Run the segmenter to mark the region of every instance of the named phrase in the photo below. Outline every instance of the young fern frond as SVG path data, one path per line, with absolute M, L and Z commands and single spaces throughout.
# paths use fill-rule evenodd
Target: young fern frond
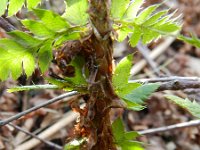
M 164 35 L 168 35 L 177 32 L 181 29 L 181 25 L 179 25 L 179 21 L 176 19 L 171 18 L 173 13 L 172 14 L 168 14 L 168 10 L 156 11 L 156 10 L 160 5 L 161 4 L 156 4 L 148 7 L 140 12 L 141 5 L 142 5 L 144 1 L 142 0 L 135 0 L 127 7 L 128 2 L 126 3 L 124 2 L 122 6 L 120 6 L 122 10 L 125 10 L 122 14 L 124 13 L 123 17 L 117 16 L 119 17 L 115 17 L 120 14 L 114 14 L 118 12 L 116 11 L 112 11 L 115 8 L 111 9 L 111 16 L 112 15 L 115 22 L 114 26 L 113 26 L 116 31 L 118 34 L 118 38 L 117 40 L 121 42 L 122 41 L 128 36 L 129 37 L 129 41 L 132 47 L 135 47 L 139 41 L 140 40 L 141 40 L 143 44 L 147 44 L 159 38 Z M 134 15 L 131 16 L 131 18 L 127 15 L 125 14 L 130 11 L 134 11 Z M 112 6 L 114 7 L 116 2 L 114 0 Z
M 4 14 L 4 13 L 7 8 L 8 2 L 9 4 L 8 11 L 8 15 L 9 17 L 15 14 L 26 4 L 27 4 L 26 8 L 27 6 L 28 10 L 32 10 L 32 8 L 34 8 L 42 1 L 40 0 L 1 0 L 0 11 L 0 16 Z
M 81 27 L 75 28 L 68 23 L 64 18 L 57 14 L 53 12 L 48 10 L 36 9 L 32 9 L 39 19 L 40 20 L 22 20 L 22 24 L 33 33 L 33 36 L 27 33 L 20 31 L 16 30 L 8 33 L 11 37 L 9 38 L 0 39 L 0 46 L 2 50 L 0 61 L 1 68 L 0 69 L 0 79 L 4 80 L 8 78 L 10 73 L 14 79 L 18 78 L 24 70 L 27 76 L 30 76 L 33 72 L 36 64 L 38 64 L 42 72 L 45 72 L 48 68 L 50 63 L 53 58 L 52 53 L 53 47 L 59 47 L 65 42 L 71 40 L 75 40 L 80 38 L 80 33 L 85 29 Z M 12 65 L 15 64 L 15 67 Z
M 132 55 L 128 55 L 120 61 L 115 70 L 113 77 L 113 84 L 115 91 L 119 97 L 123 100 L 126 105 L 127 108 L 129 109 L 138 111 L 144 109 L 145 107 L 143 105 L 148 96 L 156 90 L 160 85 L 156 83 L 152 84 L 147 84 L 143 85 L 139 83 L 130 83 L 128 82 L 130 74 L 130 70 L 132 66 L 132 60 L 133 62 Z
M 128 131 L 130 132 L 125 131 L 125 128 L 123 122 L 121 118 L 116 119 L 112 124 L 112 127 L 114 139 L 117 146 L 121 148 L 123 150 L 144 150 L 144 147 L 143 149 L 142 145 L 144 143 L 136 141 L 136 138 L 140 136 L 137 132 L 133 131 Z
M 174 103 L 181 107 L 185 109 L 194 116 L 198 118 L 200 118 L 200 104 L 195 101 L 190 101 L 190 100 L 186 98 L 186 99 L 181 98 L 177 96 L 171 95 L 165 95 L 166 99 L 173 102 Z
M 200 38 L 199 40 L 196 36 L 192 35 L 190 36 L 192 37 L 186 37 L 182 35 L 180 35 L 179 34 L 178 39 L 188 43 L 196 47 L 200 48 Z

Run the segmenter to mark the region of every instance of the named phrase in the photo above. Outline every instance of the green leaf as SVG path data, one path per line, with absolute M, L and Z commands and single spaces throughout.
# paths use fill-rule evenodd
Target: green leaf
M 85 93 L 87 89 L 87 83 L 85 78 L 84 78 L 82 70 L 83 70 L 84 61 L 83 57 L 79 56 L 76 56 L 67 67 L 69 67 L 70 65 L 70 67 L 75 69 L 75 75 L 72 77 L 67 77 L 62 80 L 63 79 L 54 79 L 50 78 L 46 79 L 51 83 L 56 85 L 61 88 L 63 88 L 63 89 L 68 91 L 73 90 L 74 90 Z
M 33 9 L 34 13 L 38 16 L 47 28 L 51 30 L 56 32 L 63 31 L 69 28 L 70 27 L 66 20 L 59 15 L 49 10 L 39 9 Z
M 170 22 L 167 22 L 163 24 L 159 25 L 156 24 L 152 27 L 155 29 L 161 32 L 170 33 L 180 30 L 180 26 L 176 24 L 169 21 Z
M 124 141 L 124 142 L 120 144 L 121 148 L 121 150 L 144 150 L 144 148 L 140 145 L 142 144 L 136 141 Z
M 138 137 L 139 136 L 141 135 L 137 133 L 139 132 L 133 131 L 129 131 L 131 132 L 125 132 L 124 134 L 124 138 L 127 140 L 132 140 Z
M 31 20 L 23 20 L 22 22 L 24 26 L 37 36 L 43 38 L 47 38 L 52 37 L 56 34 L 54 32 L 50 30 L 42 23 L 37 21 Z
M 81 143 L 82 145 L 85 141 L 86 143 L 86 138 L 81 138 L 83 139 L 75 139 L 66 144 L 65 143 L 64 150 L 80 150 L 81 149 L 80 145 L 81 147 Z
M 25 1 L 26 0 L 10 0 L 9 3 L 8 12 L 8 16 L 11 16 L 17 13 L 22 7 Z
M 129 36 L 129 42 L 132 47 L 136 46 L 139 40 L 141 40 L 143 44 L 147 44 L 163 36 L 171 35 L 177 33 L 181 28 L 181 26 L 178 20 L 181 17 L 172 18 L 174 15 L 176 11 L 172 13 L 168 14 L 168 10 L 162 10 L 155 13 L 154 14 L 155 10 L 162 4 L 158 4 L 152 5 L 143 10 L 138 14 L 140 10 L 141 6 L 144 2 L 144 0 L 133 0 L 126 10 L 122 18 L 120 19 L 121 21 L 117 20 L 113 25 L 114 29 L 118 32 L 118 36 L 117 40 L 121 42 L 122 41 L 128 36 Z M 117 1 L 113 3 L 113 12 L 117 17 L 117 12 L 122 10 L 121 9 L 117 10 Z M 125 5 L 119 6 L 119 8 L 126 8 L 125 4 L 127 3 L 121 1 L 119 2 Z
M 111 5 L 111 15 L 114 19 L 118 19 L 122 18 L 130 2 L 130 0 L 112 0 Z
M 135 26 L 132 34 L 129 40 L 129 42 L 132 47 L 135 47 L 138 43 L 141 38 L 142 34 L 142 31 L 140 27 L 139 26 Z M 144 34 L 146 34 L 145 32 Z
M 131 102 L 133 102 L 139 104 L 143 104 L 144 102 L 147 98 L 149 96 L 154 92 L 156 91 L 156 90 L 160 85 L 157 83 L 153 83 L 149 84 L 145 84 L 131 91 L 132 92 L 124 96 L 125 99 Z
M 3 81 L 4 80 L 9 76 L 7 75 L 11 74 L 13 79 L 17 79 L 21 74 L 23 72 L 22 67 L 22 65 L 27 76 L 30 76 L 34 70 L 35 66 L 34 56 L 26 49 L 14 41 L 13 41 L 9 39 L 1 39 L 0 42 L 1 51 L 0 64 L 0 77 Z
M 18 57 L 19 61 L 18 59 L 19 64 L 21 62 L 23 63 L 23 68 L 25 72 L 28 77 L 31 75 L 32 75 L 33 72 L 35 68 L 35 58 L 32 54 L 28 52 L 25 52 L 23 53 Z M 21 61 L 19 60 L 21 59 Z M 16 61 L 15 63 L 17 63 Z M 21 58 L 20 57 L 21 55 Z
M 128 83 L 129 75 L 131 74 L 129 74 L 132 64 L 132 55 L 128 55 L 128 56 L 122 59 L 117 66 L 113 76 L 113 84 L 115 91 L 120 98 L 126 103 L 126 105 L 129 109 L 136 110 L 140 110 L 144 108 L 144 107 L 137 103 L 130 100 L 131 99 L 126 99 L 126 95 L 131 93 L 133 90 L 138 88 L 142 85 L 139 83 Z
M 188 43 L 196 47 L 200 48 L 200 39 L 199 39 L 196 37 L 192 35 L 191 39 L 190 37 L 182 36 L 184 35 L 180 35 L 179 34 L 178 39 Z
M 74 145 L 70 143 L 68 144 L 66 144 L 64 148 L 64 150 L 80 150 L 80 145 Z
M 65 34 L 64 34 L 58 37 L 55 42 L 54 45 L 55 47 L 59 47 L 61 45 L 65 42 L 67 41 L 76 40 L 80 39 L 80 33 L 78 32 L 71 32 L 73 33 Z
M 125 102 L 127 108 L 132 110 L 139 111 L 145 108 L 146 107 L 142 106 L 141 105 L 136 103 L 132 101 L 127 100 L 125 97 L 126 95 L 130 93 L 135 89 L 141 86 L 141 84 L 139 83 L 128 83 L 124 85 L 119 87 L 115 92 L 116 92 L 116 93 L 121 99 L 122 100 Z
M 149 19 L 144 22 L 143 25 L 144 26 L 150 26 L 157 23 L 158 19 L 160 18 L 168 12 L 168 10 L 162 10 L 164 11 L 160 11 L 156 13 L 150 17 L 149 18 Z
M 19 86 L 11 88 L 10 88 L 6 91 L 10 93 L 15 92 L 24 91 L 33 90 L 37 90 L 46 89 L 44 90 L 49 89 L 58 89 L 58 86 L 54 85 L 47 84 L 45 85 L 35 85 L 23 86 Z
M 156 5 L 152 5 L 143 10 L 137 17 L 135 20 L 135 23 L 138 24 L 144 24 L 142 23 L 146 22 L 147 18 L 149 18 L 149 16 L 161 5 L 157 4 Z
M 187 110 L 188 111 L 194 116 L 198 118 L 200 118 L 200 104 L 195 101 L 193 101 L 193 102 L 186 98 L 186 99 L 181 98 L 173 95 L 165 95 L 166 98 L 171 101 L 175 103 L 181 107 Z
M 0 59 L 0 66 L 1 64 L 0 71 L 0 79 L 2 80 L 6 80 L 8 77 L 10 73 L 10 69 L 8 68 L 7 64 L 3 62 L 4 60 L 3 61 L 1 57 Z M 3 49 L 2 49 L 0 45 L 0 50 L 1 56 L 2 56 L 6 55 L 3 53 L 8 53 Z
M 53 58 L 52 49 L 52 41 L 48 41 L 44 43 L 44 44 L 39 50 L 38 58 L 39 62 L 39 66 L 43 74 L 48 68 L 50 63 Z
M 146 107 L 137 103 L 126 99 L 122 97 L 123 100 L 126 104 L 126 108 L 130 110 L 136 111 L 140 111 L 146 108 Z
M 83 71 L 82 73 L 84 62 L 85 61 L 83 57 L 79 56 L 76 56 L 71 62 L 69 65 L 74 67 L 75 69 L 75 76 L 73 77 L 66 77 L 65 80 L 70 82 L 75 86 L 79 86 L 77 87 L 82 86 L 83 86 L 87 84 L 87 83 L 84 77 L 83 76 Z
M 161 34 L 153 30 L 151 30 L 146 28 L 144 29 L 143 30 L 144 33 L 142 37 L 142 42 L 143 44 L 147 44 L 151 42 L 153 40 L 155 40 L 159 38 L 160 36 L 161 38 Z
M 131 29 L 127 27 L 123 27 L 117 31 L 118 35 L 118 39 L 117 37 L 118 42 L 122 42 L 128 35 L 131 31 Z
M 119 90 L 122 87 L 128 83 L 128 81 L 130 74 L 130 70 L 132 66 L 132 64 L 133 56 L 131 55 L 127 55 L 129 56 L 124 57 L 119 63 L 116 68 L 113 76 L 113 85 L 115 89 L 115 90 Z
M 119 118 L 115 120 L 112 124 L 112 128 L 114 139 L 115 142 L 117 146 L 121 147 L 122 150 L 143 150 L 141 146 L 142 143 L 135 141 L 131 141 L 134 140 L 135 140 L 136 137 L 141 136 L 136 132 L 135 131 L 127 132 L 125 131 L 123 123 L 121 118 Z
M 118 95 L 118 96 L 123 97 L 128 94 L 133 90 L 139 87 L 140 86 L 142 85 L 139 83 L 127 83 L 125 84 L 124 84 L 118 87 L 118 89 L 116 91 Z
M 16 42 L 10 39 L 5 38 L 1 38 L 3 39 L 0 39 L 0 47 L 5 50 L 9 50 L 9 52 L 21 51 L 25 51 L 24 47 Z
M 0 11 L 0 15 L 1 17 L 4 13 L 7 7 L 7 4 L 8 0 L 1 0 Z
M 126 84 L 122 85 L 124 86 L 120 86 L 116 91 L 115 89 L 116 94 L 120 97 L 121 101 L 122 99 L 126 105 L 127 108 L 135 111 L 139 111 L 145 108 L 145 107 L 139 104 L 137 104 L 137 103 L 126 99 L 125 96 L 130 93 L 135 89 L 141 86 L 141 84 L 139 83 L 128 83 Z
M 88 6 L 88 1 L 86 0 L 65 0 L 66 2 L 66 10 L 64 14 L 63 13 L 63 17 L 67 19 L 67 20 L 73 24 L 78 25 L 83 25 L 87 23 L 88 19 L 88 12 L 87 14 Z
M 13 31 L 6 33 L 9 34 L 13 40 L 25 47 L 27 48 L 31 48 L 36 47 L 42 44 L 43 42 L 42 40 L 35 38 L 27 33 L 17 30 Z
M 45 78 L 48 82 L 59 87 L 59 89 L 63 89 L 67 91 L 72 91 L 74 88 L 74 86 L 70 83 L 67 81 L 63 79 L 49 78 Z
M 30 11 L 33 7 L 34 8 L 42 1 L 40 0 L 27 0 L 27 7 Z
M 112 124 L 112 127 L 113 135 L 115 139 L 116 144 L 117 143 L 121 141 L 124 135 L 125 131 L 124 130 L 124 126 L 121 118 L 116 119 Z
M 141 6 L 144 2 L 144 0 L 134 0 L 129 6 L 126 11 L 122 19 L 122 20 L 127 21 L 133 21 L 137 14 L 140 9 Z
M 171 16 L 169 15 L 166 16 L 164 16 L 157 20 L 154 24 L 150 25 L 151 26 L 157 25 L 158 26 L 163 24 L 169 21 L 172 21 L 168 19 L 171 19 L 169 17 Z

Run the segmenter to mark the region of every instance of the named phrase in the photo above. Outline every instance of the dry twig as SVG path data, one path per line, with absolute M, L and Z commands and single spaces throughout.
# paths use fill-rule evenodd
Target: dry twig
M 34 111 L 41 108 L 51 104 L 60 100 L 64 98 L 73 96 L 74 95 L 78 94 L 78 92 L 76 91 L 71 91 L 73 92 L 69 92 L 61 95 L 57 97 L 51 99 L 46 102 L 43 103 L 39 105 L 26 110 L 11 117 L 4 120 L 0 121 L 0 126 L 4 126 L 4 125 L 8 124 L 8 123 L 18 119 L 23 116 L 25 116 L 25 115 Z
M 73 121 L 78 117 L 78 115 L 71 111 L 69 112 L 67 112 L 62 119 L 59 120 L 54 124 L 48 128 L 38 135 L 37 136 L 41 139 L 47 139 L 49 138 L 58 132 L 63 128 Z M 33 138 L 26 142 L 16 147 L 15 150 L 29 150 L 33 148 L 42 142 L 38 140 Z
M 130 83 L 139 82 L 144 83 L 148 83 L 163 82 L 167 82 L 177 80 L 181 80 L 196 81 L 200 81 L 200 78 L 198 77 L 185 77 L 175 76 L 172 76 L 168 77 L 163 77 L 153 78 L 149 78 L 134 80 L 129 80 Z
M 27 131 L 20 127 L 11 123 L 9 123 L 9 125 L 22 132 L 40 141 L 48 145 L 53 148 L 60 150 L 62 150 L 62 147 L 56 144 L 49 141 L 47 141 L 38 137 L 38 136 L 28 131 Z
M 166 50 L 171 44 L 175 39 L 174 37 L 168 37 L 164 42 L 159 45 L 154 49 L 152 51 L 149 56 L 152 60 L 156 58 Z M 131 75 L 133 76 L 135 75 L 143 69 L 147 63 L 146 60 L 142 60 L 140 61 L 133 66 L 131 70 Z
M 183 128 L 190 127 L 199 126 L 200 124 L 200 120 L 192 120 L 192 121 L 181 123 L 176 124 L 168 126 L 161 127 L 157 128 L 144 130 L 142 131 L 138 131 L 138 133 L 142 135 L 153 134 L 163 132 L 174 130 Z
M 160 82 L 160 86 L 157 90 L 157 91 L 172 90 L 178 90 L 191 89 L 191 88 L 195 89 L 200 88 L 200 78 L 196 77 L 163 77 L 165 78 L 160 78 L 146 79 L 136 80 L 132 80 L 128 81 L 131 83 L 136 82 L 150 82 L 148 83 L 155 82 Z
M 143 56 L 145 60 L 146 60 L 149 65 L 153 70 L 156 74 L 156 75 L 160 76 L 158 75 L 160 74 L 156 64 L 153 60 L 149 55 L 150 51 L 147 46 L 143 45 L 140 41 L 137 46 L 138 49 Z

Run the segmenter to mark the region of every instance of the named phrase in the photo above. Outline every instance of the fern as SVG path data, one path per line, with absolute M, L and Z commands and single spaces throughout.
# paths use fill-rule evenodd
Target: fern
M 181 98 L 173 95 L 165 95 L 166 98 L 171 101 L 175 103 L 181 107 L 185 109 L 189 112 L 194 116 L 198 118 L 200 118 L 200 104 L 195 101 L 193 101 L 193 102 L 186 98 L 186 99 Z
M 89 20 L 88 9 L 89 9 L 88 0 L 65 0 L 66 8 L 64 14 L 60 15 L 49 10 L 35 8 L 42 0 L 9 0 L 9 6 L 8 4 L 8 0 L 2 0 L 0 7 L 0 15 L 3 15 L 8 6 L 8 15 L 9 17 L 17 13 L 24 5 L 34 16 L 35 14 L 34 20 L 26 19 L 21 21 L 27 32 L 17 31 L 8 32 L 9 38 L 0 39 L 0 49 L 1 53 L 0 58 L 0 80 L 6 80 L 10 75 L 13 79 L 17 79 L 22 73 L 30 76 L 38 66 L 43 74 L 47 70 L 53 58 L 53 50 L 59 49 L 66 42 L 72 40 L 83 40 L 91 37 L 93 33 L 91 21 Z M 142 7 L 144 0 L 134 0 L 130 2 L 130 0 L 112 0 L 110 12 L 114 30 L 108 32 L 114 32 L 112 35 L 118 34 L 117 41 L 121 42 L 128 36 L 130 45 L 134 48 L 140 40 L 143 44 L 147 44 L 163 36 L 173 36 L 178 33 L 181 28 L 179 17 L 173 18 L 176 11 L 170 14 L 168 9 L 164 10 L 158 10 L 161 4 L 152 5 L 144 9 Z M 146 99 L 154 92 L 155 92 L 160 85 L 156 83 L 152 84 L 129 83 L 130 70 L 132 66 L 133 58 L 131 54 L 121 60 L 117 66 L 112 79 L 112 84 L 117 95 L 125 104 L 128 109 L 135 110 L 140 110 L 146 107 L 144 105 Z M 68 65 L 69 65 L 75 69 L 75 73 L 73 77 L 64 77 L 60 79 L 47 78 L 47 81 L 52 84 L 14 87 L 8 90 L 10 92 L 37 89 L 52 89 L 75 90 L 81 93 L 88 94 L 95 93 L 91 87 L 100 81 L 96 81 L 88 84 L 87 80 L 89 70 L 94 66 L 89 66 L 94 63 L 98 63 L 99 60 L 90 64 L 83 58 L 90 59 L 86 57 L 75 56 Z M 133 149 L 142 150 L 142 144 L 133 140 L 140 135 L 136 132 L 125 132 L 122 119 L 117 119 L 112 125 L 114 141 L 117 146 L 124 150 L 131 150 Z M 199 112 L 200 106 L 196 102 L 192 102 L 187 99 L 186 100 L 173 96 L 167 96 L 167 98 L 172 101 L 191 112 L 196 117 L 200 117 Z M 185 41 L 197 47 L 200 47 L 200 40 L 196 37 L 192 36 L 191 38 L 180 35 L 177 35 L 178 39 Z M 73 142 L 66 145 L 65 149 L 79 148 L 83 143 L 88 142 L 88 138 L 82 138 L 74 140 L 75 144 Z M 102 80 L 108 78 L 102 73 Z M 97 72 L 97 76 L 101 76 L 101 73 Z M 86 51 L 83 55 L 87 55 Z M 96 56 L 97 52 L 94 53 Z
M 164 10 L 155 12 L 156 10 L 160 5 L 161 4 L 158 4 L 150 6 L 143 10 L 139 13 L 139 11 L 141 7 L 144 2 L 143 0 L 135 0 L 130 4 L 129 5 L 129 1 L 119 2 L 123 5 L 117 5 L 121 7 L 117 9 L 115 9 L 117 3 L 118 2 L 113 0 L 112 2 L 111 15 L 115 22 L 114 27 L 118 34 L 118 41 L 123 41 L 127 36 L 129 37 L 129 41 L 132 47 L 136 46 L 139 40 L 141 40 L 143 44 L 147 44 L 154 40 L 156 40 L 162 36 L 171 34 L 175 32 L 177 32 L 181 29 L 181 25 L 180 24 L 177 20 L 179 18 L 173 19 L 172 18 L 173 15 L 168 14 L 168 10 Z M 117 12 L 120 8 L 120 14 Z
M 1 39 L 0 42 L 1 57 L 0 58 L 0 78 L 3 80 L 7 79 L 10 73 L 13 79 L 17 79 L 20 76 L 24 68 L 25 73 L 29 76 L 31 75 L 34 70 L 35 66 L 35 62 L 34 60 L 35 58 L 32 52 L 32 49 L 29 50 L 24 47 L 16 42 L 10 39 Z M 22 67 L 23 65 L 23 69 Z
M 5 66 L 6 62 L 10 65 L 6 67 L 1 67 L 0 75 L 0 79 L 4 80 L 8 78 L 9 74 L 15 79 L 21 75 L 22 70 L 24 70 L 28 77 L 33 73 L 36 63 L 40 68 L 43 73 L 47 70 L 50 63 L 52 59 L 52 51 L 53 47 L 59 47 L 65 42 L 69 40 L 74 40 L 80 38 L 80 32 L 85 29 L 80 27 L 76 28 L 72 27 L 64 18 L 57 14 L 53 12 L 48 10 L 36 9 L 32 9 L 34 13 L 38 16 L 39 20 L 22 20 L 22 24 L 34 34 L 34 37 L 27 33 L 19 31 L 14 31 L 7 33 L 12 37 L 9 39 L 0 39 L 0 47 L 4 50 L 1 56 L 5 56 L 0 58 L 0 65 Z M 13 56 L 17 56 L 16 61 L 14 58 L 11 62 L 10 60 Z M 15 61 L 16 65 L 15 70 L 12 65 Z M 5 74 L 3 69 L 7 70 Z
M 24 0 L 10 0 L 9 2 L 8 15 L 9 16 L 13 15 L 14 14 L 20 10 L 24 4 Z
M 6 10 L 7 6 L 8 0 L 1 0 L 0 11 L 0 16 L 2 16 L 3 15 L 5 10 Z
M 86 0 L 66 0 L 66 10 L 64 14 L 63 15 L 64 19 L 65 18 L 71 23 L 75 25 L 85 25 L 87 23 L 88 19 L 88 12 L 87 14 L 88 6 L 88 1 Z M 73 12 L 73 16 L 72 14 Z
M 7 8 L 7 5 L 9 1 L 8 14 L 9 17 L 17 13 L 25 4 L 25 3 L 27 4 L 27 8 L 30 10 L 32 10 L 32 8 L 34 8 L 42 1 L 40 0 L 1 0 L 0 11 L 0 16 L 4 14 L 4 13 Z
M 200 48 L 200 39 L 199 39 L 193 35 L 192 35 L 191 39 L 190 37 L 186 37 L 182 35 L 180 35 L 179 34 L 178 39 L 188 43 L 196 47 Z
M 119 148 L 120 147 L 123 150 L 143 150 L 142 143 L 135 141 L 134 140 L 139 136 L 140 136 L 137 132 L 133 131 L 129 132 L 127 132 L 124 130 L 124 126 L 122 120 L 119 118 L 115 120 L 112 125 L 113 134 L 115 142 Z
M 117 94 L 126 104 L 127 108 L 134 110 L 138 110 L 137 111 L 145 108 L 146 107 L 142 106 L 149 95 L 150 96 L 159 86 L 159 84 L 150 84 L 142 85 L 138 83 L 130 83 L 128 82 L 130 74 L 130 70 L 132 66 L 132 63 L 133 59 L 132 55 L 128 55 L 128 56 L 122 59 L 117 66 L 113 76 L 113 85 Z

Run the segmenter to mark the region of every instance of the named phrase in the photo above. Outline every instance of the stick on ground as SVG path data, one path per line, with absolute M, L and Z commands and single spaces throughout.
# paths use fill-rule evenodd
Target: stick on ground
M 137 46 L 138 49 L 143 56 L 145 60 L 146 60 L 149 65 L 153 70 L 156 74 L 157 75 L 159 76 L 160 75 L 159 70 L 156 63 L 154 61 L 149 55 L 150 53 L 150 51 L 147 46 L 143 45 L 140 41 Z
M 183 128 L 190 127 L 199 126 L 200 124 L 200 120 L 194 120 L 192 121 L 181 123 L 176 124 L 168 126 L 161 127 L 157 128 L 144 130 L 142 131 L 138 131 L 138 133 L 142 135 L 153 134 L 163 132 L 174 130 Z
M 166 38 L 166 40 L 155 48 L 156 49 L 151 50 L 153 51 L 151 52 L 149 57 L 153 60 L 156 58 L 166 50 L 167 50 L 167 49 L 175 39 L 174 37 L 170 37 Z M 143 69 L 147 63 L 146 60 L 142 59 L 144 60 L 142 60 L 135 64 L 134 65 L 131 70 L 131 76 L 134 76 L 135 75 Z
M 45 140 L 40 138 L 36 135 L 26 130 L 25 130 L 22 128 L 18 126 L 11 123 L 9 123 L 9 125 L 22 132 L 40 141 L 48 145 L 53 148 L 58 150 L 62 150 L 62 147 L 52 142 L 48 141 Z
M 59 120 L 54 124 L 48 128 L 38 135 L 37 136 L 42 139 L 48 139 L 57 133 L 63 128 L 69 124 L 73 121 L 78 117 L 78 114 L 75 113 L 71 111 L 70 111 L 66 113 L 63 118 Z M 38 140 L 33 138 L 34 139 L 31 139 L 24 143 L 16 147 L 15 150 L 29 150 L 35 147 L 36 146 L 42 142 Z
M 7 119 L 0 121 L 0 127 L 5 125 L 8 124 L 8 123 L 18 119 L 23 116 L 25 116 L 25 115 L 34 111 L 41 108 L 51 104 L 60 100 L 64 98 L 73 96 L 79 93 L 76 91 L 71 91 L 73 92 L 69 92 L 61 95 L 57 97 L 51 99 L 46 102 L 43 103 L 39 105 L 26 110 L 11 117 Z

